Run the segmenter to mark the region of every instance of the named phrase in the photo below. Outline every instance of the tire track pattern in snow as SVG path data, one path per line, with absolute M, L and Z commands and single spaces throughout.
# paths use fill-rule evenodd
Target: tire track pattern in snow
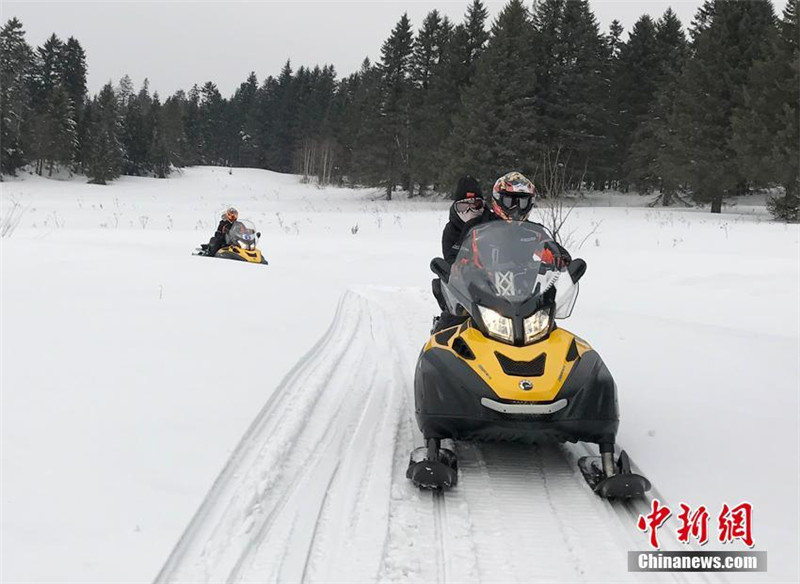
M 676 581 L 672 575 L 626 574 L 626 551 L 642 547 L 631 516 L 645 507 L 606 503 L 593 494 L 577 470 L 576 457 L 586 453 L 583 445 L 456 444 L 460 468 L 459 485 L 444 495 L 418 491 L 404 476 L 410 449 L 423 443 L 413 418 L 413 370 L 418 350 L 427 330 L 431 300 L 420 290 L 372 289 L 344 294 L 329 331 L 283 380 L 246 433 L 162 569 L 155 582 L 389 582 Z
M 157 582 L 186 581 L 299 581 L 314 572 L 314 560 L 324 564 L 327 555 L 311 549 L 312 543 L 332 554 L 337 549 L 323 529 L 327 523 L 338 530 L 348 529 L 347 537 L 336 538 L 343 554 L 360 539 L 382 538 L 382 531 L 374 532 L 375 516 L 387 515 L 397 420 L 402 392 L 393 391 L 391 366 L 384 368 L 376 357 L 376 344 L 385 340 L 384 322 L 373 318 L 364 297 L 348 292 L 340 303 L 333 324 L 324 337 L 283 381 L 247 432 L 157 578 Z M 375 572 L 362 574 L 354 565 L 342 577 L 374 579 Z M 378 568 L 383 550 L 379 544 L 372 564 Z M 369 547 L 360 550 L 361 560 Z

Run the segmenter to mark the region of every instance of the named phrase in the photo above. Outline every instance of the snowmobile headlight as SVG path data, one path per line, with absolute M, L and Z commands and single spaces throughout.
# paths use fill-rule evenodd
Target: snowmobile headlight
M 544 336 L 549 329 L 550 323 L 550 309 L 543 309 L 524 319 L 524 323 L 525 343 L 527 344 L 538 340 Z
M 248 243 L 242 240 L 237 240 L 238 244 L 238 248 L 239 247 L 243 249 L 248 249 Z
M 511 343 L 514 339 L 512 320 L 499 314 L 499 313 L 491 309 L 479 305 L 478 308 L 483 322 L 486 327 L 488 334 L 500 340 Z

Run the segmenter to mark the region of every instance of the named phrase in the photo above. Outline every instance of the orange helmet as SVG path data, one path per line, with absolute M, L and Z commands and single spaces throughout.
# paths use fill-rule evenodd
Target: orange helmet
M 225 217 L 228 221 L 232 223 L 236 221 L 238 218 L 238 213 L 237 209 L 233 207 L 229 207 L 225 212 Z

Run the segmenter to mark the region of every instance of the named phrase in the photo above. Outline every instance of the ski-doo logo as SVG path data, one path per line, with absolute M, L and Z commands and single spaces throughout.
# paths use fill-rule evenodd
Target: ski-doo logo
M 519 382 L 519 386 L 521 390 L 525 391 L 529 391 L 533 389 L 533 385 L 531 381 L 524 379 Z

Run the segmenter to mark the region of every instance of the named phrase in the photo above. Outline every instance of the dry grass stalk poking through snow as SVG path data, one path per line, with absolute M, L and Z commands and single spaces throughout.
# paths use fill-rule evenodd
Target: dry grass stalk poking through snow
M 8 212 L 4 214 L 0 220 L 0 237 L 11 237 L 19 224 L 26 209 L 16 200 L 12 200 L 11 207 Z

